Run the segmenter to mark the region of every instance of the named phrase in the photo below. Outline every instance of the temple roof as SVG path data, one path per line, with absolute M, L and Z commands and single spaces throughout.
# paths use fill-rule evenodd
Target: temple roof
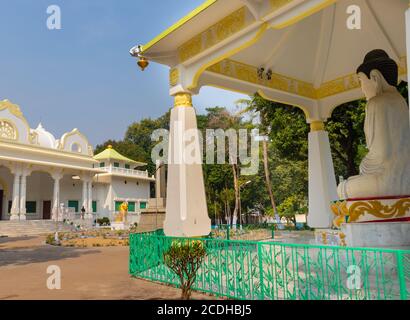
M 105 150 L 98 154 L 94 156 L 94 159 L 99 161 L 104 160 L 113 160 L 122 161 L 133 164 L 137 166 L 143 166 L 148 165 L 145 163 L 136 161 L 131 159 L 124 156 L 118 152 L 110 145 L 105 149 Z

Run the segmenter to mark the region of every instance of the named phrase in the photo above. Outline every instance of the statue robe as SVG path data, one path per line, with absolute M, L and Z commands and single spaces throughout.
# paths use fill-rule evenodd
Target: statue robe
M 410 195 L 410 138 L 409 109 L 406 102 L 395 88 L 387 91 L 369 100 L 366 108 L 365 129 L 366 141 L 369 152 L 363 160 L 360 166 L 360 175 L 352 177 L 342 183 L 339 187 L 339 196 L 346 199 L 374 197 L 393 196 Z

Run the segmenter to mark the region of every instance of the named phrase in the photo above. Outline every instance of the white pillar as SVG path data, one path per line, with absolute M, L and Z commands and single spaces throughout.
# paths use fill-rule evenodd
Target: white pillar
M 175 107 L 171 110 L 168 161 L 168 175 L 166 216 L 164 224 L 164 231 L 167 236 L 184 236 L 191 237 L 208 235 L 211 230 L 211 221 L 208 216 L 202 168 L 200 147 L 195 110 L 192 105 L 192 99 L 191 94 L 184 92 L 180 92 L 175 95 Z M 185 156 L 194 155 L 196 159 L 185 157 Z
M 52 215 L 53 213 L 52 219 L 56 221 L 59 217 L 58 218 L 59 213 L 60 203 L 60 181 L 62 177 L 59 175 L 53 175 L 54 182 L 53 191 L 53 202 Z
M 328 228 L 332 226 L 333 216 L 330 207 L 332 201 L 338 200 L 336 180 L 334 170 L 328 134 L 324 129 L 324 122 L 313 122 L 311 125 L 311 131 L 309 134 L 309 204 L 308 225 L 313 228 Z
M 86 209 L 89 215 L 89 218 L 91 218 L 93 217 L 92 212 L 93 214 L 92 203 L 92 180 L 88 182 L 88 206 L 87 205 Z M 88 208 L 88 211 L 87 209 Z
M 87 200 L 88 190 L 88 185 L 87 187 L 88 182 L 87 180 L 83 178 L 82 198 L 82 207 L 86 208 L 85 209 L 87 214 L 88 198 Z M 80 213 L 81 211 L 81 209 L 83 208 L 80 208 Z
M 26 220 L 26 193 L 27 179 L 27 175 L 24 171 L 22 175 L 21 174 L 20 193 L 20 208 L 19 212 L 20 214 L 19 219 L 22 220 Z
M 158 160 L 156 162 L 156 166 L 155 183 L 155 196 L 157 199 L 161 198 L 161 170 L 162 170 L 161 166 L 161 162 L 162 161 Z
M 409 3 L 409 7 L 406 12 L 405 16 L 406 24 L 406 37 L 407 55 L 407 66 L 409 66 L 408 68 L 410 68 L 410 2 Z M 410 71 L 408 71 L 407 78 L 408 83 L 410 83 L 410 78 L 409 73 Z M 409 91 L 409 102 L 410 100 L 410 89 Z M 410 122 L 410 117 L 409 119 Z M 410 112 L 409 115 L 410 116 Z
M 14 174 L 13 188 L 12 203 L 11 211 L 11 215 L 10 220 L 19 220 L 19 216 L 20 210 L 19 212 L 20 206 L 20 176 L 21 176 L 20 172 L 16 171 L 12 173 Z

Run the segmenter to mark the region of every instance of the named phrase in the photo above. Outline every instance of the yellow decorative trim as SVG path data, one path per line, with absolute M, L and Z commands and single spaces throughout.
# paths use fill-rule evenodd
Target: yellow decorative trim
M 311 132 L 322 131 L 326 130 L 325 129 L 325 127 L 324 122 L 320 121 L 315 121 L 310 124 L 311 130 Z
M 289 4 L 295 0 L 270 0 L 271 9 L 270 11 L 271 13 L 278 10 L 279 9 L 288 4 Z
M 30 140 L 29 138 L 30 132 L 31 130 L 29 125 L 22 112 L 21 111 L 19 106 L 13 103 L 6 99 L 7 100 L 0 101 L 0 111 L 2 111 L 6 109 L 8 109 L 10 113 L 16 117 L 21 120 L 27 129 L 27 139 Z
M 208 68 L 207 71 L 211 72 L 257 85 L 269 88 L 296 94 L 314 99 L 316 97 L 313 85 L 306 82 L 274 73 L 272 75 L 271 80 L 263 79 L 259 78 L 257 72 L 257 68 L 253 66 L 232 60 L 226 59 Z
M 186 42 L 178 48 L 178 55 L 180 63 L 182 63 L 228 38 L 234 34 L 242 30 L 246 25 L 246 7 L 242 7 L 207 29 Z
M 71 131 L 72 132 L 66 133 L 62 136 L 60 144 L 58 145 L 58 149 L 63 150 L 65 149 L 66 145 L 66 140 L 71 136 L 79 135 L 81 138 L 85 140 L 87 147 L 87 152 L 89 156 L 93 156 L 93 151 L 91 147 L 90 149 L 90 145 L 88 139 L 76 128 Z
M 294 103 L 290 105 L 289 102 L 276 99 L 272 99 L 263 92 L 261 89 L 256 92 L 260 95 L 260 96 L 266 100 L 275 102 L 280 103 L 286 105 L 297 107 L 301 109 L 304 113 L 306 118 L 310 118 L 310 114 L 308 109 L 304 106 L 302 105 L 294 104 Z
M 176 86 L 179 82 L 179 72 L 178 68 L 174 68 L 170 70 L 169 78 L 169 82 L 171 87 Z
M 205 2 L 190 13 L 181 19 L 176 23 L 149 42 L 143 46 L 142 50 L 142 54 L 163 39 L 181 27 L 186 23 L 208 8 L 209 7 L 213 5 L 218 0 L 208 0 Z
M 379 219 L 393 219 L 402 218 L 410 213 L 410 198 L 403 198 L 390 205 L 383 204 L 382 200 L 353 201 L 348 207 L 348 201 L 340 201 L 331 205 L 331 209 L 336 217 L 333 224 L 337 227 L 340 227 L 341 223 L 346 222 L 346 217 L 348 217 L 348 222 L 357 222 L 361 216 L 370 215 Z
M 287 21 L 273 26 L 273 28 L 277 29 L 281 29 L 289 26 L 295 24 L 303 19 L 312 15 L 335 3 L 338 0 L 327 0 L 322 3 L 317 5 L 312 8 L 288 20 Z M 279 2 L 288 2 L 290 1 L 283 0 L 279 0 Z M 276 0 L 271 0 L 271 2 L 276 2 Z M 283 6 L 288 3 L 285 3 L 281 6 Z
M 63 150 L 52 149 L 44 147 L 37 145 L 33 146 L 28 144 L 22 143 L 15 141 L 12 142 L 7 140 L 0 140 L 0 148 L 5 148 L 17 150 L 24 152 L 29 152 L 45 154 L 45 155 L 57 157 L 63 157 L 73 159 L 78 159 L 86 161 L 93 163 L 99 163 L 91 157 L 87 155 L 81 154 L 76 154 Z
M 5 139 L 9 140 L 16 141 L 18 140 L 19 134 L 15 124 L 9 119 L 0 119 L 0 139 Z
M 230 61 L 232 60 L 227 60 L 228 58 L 245 49 L 251 46 L 260 40 L 260 39 L 264 34 L 268 28 L 268 24 L 264 23 L 260 28 L 255 37 L 250 40 L 242 45 L 234 49 L 203 65 L 197 72 L 194 77 L 193 82 L 188 88 L 189 90 L 193 90 L 197 87 L 200 75 L 204 72 L 209 68 L 214 66 L 224 60 Z
M 408 211 L 410 211 L 410 198 L 404 198 L 406 199 L 401 199 L 391 206 L 383 205 L 381 201 L 375 200 L 354 202 L 349 208 L 349 222 L 354 222 L 358 220 L 360 216 L 364 215 L 369 214 L 377 218 L 384 219 L 400 218 L 405 216 Z
M 3 111 L 4 109 L 8 109 L 10 112 L 12 114 L 18 118 L 23 118 L 23 114 L 21 111 L 19 106 L 10 102 L 9 100 L 2 100 L 4 101 L 0 101 L 0 111 Z
M 356 74 L 350 74 L 324 83 L 318 88 L 314 88 L 313 84 L 297 79 L 274 73 L 272 75 L 271 80 L 262 79 L 257 76 L 257 68 L 253 66 L 249 65 L 229 59 L 225 59 L 209 67 L 206 71 L 265 87 L 282 91 L 308 98 L 318 100 L 344 92 L 360 88 L 360 83 Z M 401 76 L 407 74 L 406 57 L 401 57 L 399 63 L 399 75 Z
M 192 101 L 192 95 L 188 93 L 179 93 L 174 96 L 174 106 L 177 107 L 191 107 L 193 106 Z
M 342 201 L 344 202 L 337 202 L 333 204 L 331 204 L 331 210 L 335 216 L 335 218 L 333 221 L 333 226 L 337 228 L 338 229 L 340 229 L 341 225 L 341 224 L 346 222 L 346 217 L 347 217 L 349 213 L 347 207 L 346 201 Z

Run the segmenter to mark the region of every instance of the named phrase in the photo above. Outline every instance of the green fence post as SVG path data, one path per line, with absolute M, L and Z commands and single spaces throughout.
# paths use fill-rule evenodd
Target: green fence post
M 397 269 L 399 282 L 400 290 L 400 299 L 403 300 L 407 300 L 406 277 L 405 279 L 403 260 L 403 254 L 400 250 L 396 253 L 397 257 Z
M 274 233 L 275 229 L 274 231 L 274 225 L 271 226 L 272 239 L 274 239 L 274 237 L 275 231 Z
M 230 240 L 230 224 L 227 224 L 227 240 Z
M 264 276 L 262 256 L 262 251 L 261 244 L 259 243 L 257 244 L 258 250 L 258 260 L 259 264 L 260 280 L 259 278 L 260 284 L 260 300 L 264 300 L 265 299 L 264 294 Z

